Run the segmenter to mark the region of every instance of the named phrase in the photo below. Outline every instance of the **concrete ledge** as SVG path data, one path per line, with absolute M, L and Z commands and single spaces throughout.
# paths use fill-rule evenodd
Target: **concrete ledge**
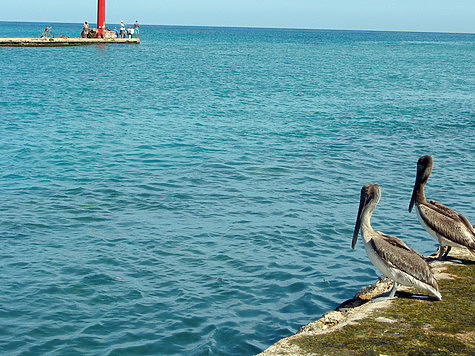
M 448 261 L 432 261 L 431 266 L 438 281 L 443 300 L 438 302 L 432 297 L 427 299 L 421 291 L 401 286 L 397 293 L 398 299 L 372 303 L 367 301 L 391 289 L 393 283 L 384 278 L 372 285 L 362 288 L 353 299 L 346 301 L 335 310 L 328 312 L 316 321 L 302 327 L 296 335 L 280 340 L 259 355 L 261 356 L 320 355 L 475 355 L 475 285 L 474 280 L 475 256 L 466 250 L 452 248 Z
M 137 44 L 141 43 L 139 38 L 111 38 L 107 39 L 97 38 L 32 38 L 17 37 L 19 38 L 0 38 L 0 46 L 9 47 L 45 47 L 68 46 L 73 46 L 88 45 L 108 43 Z

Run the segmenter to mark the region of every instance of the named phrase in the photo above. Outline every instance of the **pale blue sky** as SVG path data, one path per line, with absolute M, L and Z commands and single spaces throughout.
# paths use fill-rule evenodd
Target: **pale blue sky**
M 304 28 L 319 29 L 349 29 L 458 32 L 475 33 L 475 0 L 168 0 L 106 0 L 106 24 L 116 24 L 122 19 L 128 23 L 138 20 L 142 24 L 183 25 L 260 27 Z M 97 0 L 0 0 L 0 21 L 76 22 L 81 23 L 86 20 L 96 22 Z

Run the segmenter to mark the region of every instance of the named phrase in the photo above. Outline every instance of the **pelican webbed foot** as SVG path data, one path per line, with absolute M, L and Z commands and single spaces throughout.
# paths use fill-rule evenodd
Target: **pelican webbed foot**
M 371 300 L 372 303 L 387 300 L 395 299 L 397 298 L 395 295 L 396 292 L 398 287 L 398 283 L 396 282 L 394 282 L 393 286 L 388 296 L 384 296 L 375 298 Z
M 451 246 L 439 246 L 438 252 L 438 256 L 437 259 L 441 261 L 446 260 L 451 249 Z
M 449 253 L 452 247 L 450 246 L 445 246 L 445 250 L 442 257 L 443 260 L 447 259 Z

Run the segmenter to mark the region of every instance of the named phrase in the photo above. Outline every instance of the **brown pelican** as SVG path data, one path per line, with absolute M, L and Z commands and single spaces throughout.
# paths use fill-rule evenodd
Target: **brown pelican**
M 419 158 L 417 165 L 417 174 L 412 196 L 409 207 L 409 213 L 416 204 L 416 212 L 419 220 L 422 225 L 430 235 L 437 239 L 440 245 L 438 258 L 442 259 L 447 256 L 452 246 L 467 247 L 473 254 L 475 251 L 475 229 L 470 223 L 467 218 L 442 204 L 435 201 L 428 202 L 424 193 L 424 188 L 432 171 L 433 163 L 433 157 L 427 155 Z
M 361 194 L 360 203 L 352 243 L 352 249 L 355 246 L 360 228 L 368 257 L 375 267 L 379 269 L 383 274 L 394 281 L 394 285 L 388 298 L 394 298 L 398 284 L 417 287 L 428 291 L 436 296 L 439 301 L 443 298 L 439 292 L 437 282 L 428 264 L 422 255 L 410 248 L 401 240 L 373 229 L 370 222 L 371 216 L 381 197 L 381 186 L 371 183 L 362 187 Z

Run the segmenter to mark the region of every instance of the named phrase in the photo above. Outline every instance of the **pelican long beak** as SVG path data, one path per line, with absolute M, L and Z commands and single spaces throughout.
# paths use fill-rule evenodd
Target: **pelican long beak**
M 362 194 L 361 196 L 360 203 L 357 216 L 354 232 L 351 246 L 353 250 L 356 244 L 361 225 L 362 216 L 365 206 L 368 204 L 369 198 L 366 194 Z
M 421 183 L 421 179 L 419 174 L 417 174 L 416 179 L 414 186 L 412 195 L 408 210 L 410 212 L 412 212 L 413 207 L 416 201 L 417 192 L 420 187 Z

